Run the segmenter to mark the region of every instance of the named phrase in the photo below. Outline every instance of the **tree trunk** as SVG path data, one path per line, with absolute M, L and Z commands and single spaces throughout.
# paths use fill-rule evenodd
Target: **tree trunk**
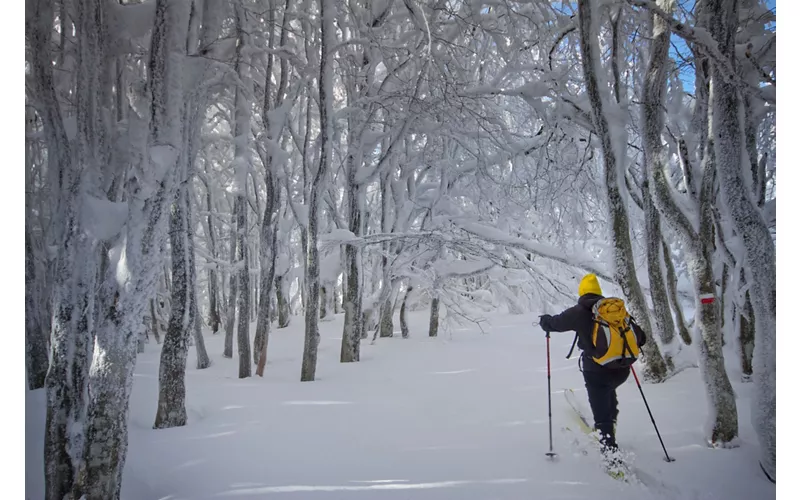
M 332 67 L 328 51 L 332 44 L 334 5 L 330 0 L 320 0 L 320 51 L 319 101 L 320 115 L 320 151 L 319 164 L 311 185 L 308 206 L 309 210 L 306 253 L 306 263 L 305 332 L 304 349 L 301 376 L 301 381 L 313 381 L 315 376 L 319 338 L 318 318 L 319 296 L 319 271 L 318 238 L 319 206 L 331 159 L 331 147 L 330 134 L 333 103 Z
M 340 357 L 340 362 L 356 362 L 360 360 L 360 342 L 365 324 L 361 323 L 362 309 L 362 297 L 360 286 L 359 251 L 355 245 L 345 245 L 345 261 L 346 287 L 343 291 L 344 324 Z M 356 182 L 355 172 L 356 166 L 352 151 L 348 156 L 347 185 L 348 229 L 355 235 L 361 234 L 361 212 L 358 201 L 359 197 L 359 187 Z
M 205 345 L 201 327 L 202 319 L 199 309 L 198 291 L 197 282 L 197 273 L 195 259 L 194 226 L 191 207 L 193 196 L 193 190 L 191 186 L 191 182 L 187 182 L 187 189 L 188 193 L 185 199 L 185 210 L 188 222 L 187 230 L 188 268 L 190 274 L 189 285 L 191 316 L 189 322 L 193 334 L 196 356 L 196 365 L 197 369 L 204 369 L 211 366 L 211 362 L 207 351 Z
M 209 298 L 209 313 L 208 324 L 214 335 L 218 332 L 221 321 L 219 311 L 218 300 L 218 288 L 217 265 L 215 261 L 209 268 L 208 272 Z M 212 214 L 213 212 L 210 187 L 206 186 L 208 190 L 206 196 L 208 214 L 207 218 L 208 236 L 208 244 L 212 259 L 216 261 L 217 257 L 216 242 Z
M 687 326 L 685 320 L 677 291 L 677 278 L 669 247 L 666 242 L 662 240 L 662 253 L 667 273 L 667 288 L 672 309 L 675 315 L 678 331 L 683 342 L 688 346 L 692 344 L 692 338 Z
M 26 223 L 25 234 L 25 326 L 26 350 L 26 371 L 29 389 L 34 390 L 44 387 L 49 362 L 48 358 L 44 333 L 41 327 L 37 296 L 38 288 L 35 273 L 35 265 L 30 230 Z
M 643 293 L 637 279 L 630 237 L 628 217 L 625 202 L 621 194 L 616 154 L 607 119 L 603 108 L 604 104 L 597 77 L 599 58 L 597 51 L 597 40 L 592 23 L 592 6 L 590 0 L 579 0 L 578 4 L 579 18 L 581 57 L 587 92 L 591 104 L 595 131 L 601 139 L 603 155 L 607 196 L 612 223 L 612 239 L 614 247 L 614 276 L 629 301 L 631 311 L 644 330 L 651 336 L 651 341 L 642 346 L 646 364 L 643 370 L 643 376 L 646 380 L 657 382 L 665 381 L 667 369 L 656 342 L 652 340 L 652 333 L 648 311 Z
M 755 314 L 750 297 L 750 292 L 745 292 L 745 302 L 740 314 L 739 323 L 739 344 L 742 375 L 743 382 L 750 382 L 753 372 L 753 353 L 755 345 L 756 333 L 756 321 Z M 742 270 L 742 281 L 744 281 L 744 270 Z
M 152 327 L 152 331 L 157 344 L 160 344 L 161 342 L 159 330 L 159 323 L 155 306 L 155 299 L 150 299 L 149 303 L 150 305 L 150 311 Z
M 286 328 L 290 323 L 290 309 L 289 304 L 285 296 L 283 288 L 283 276 L 277 276 L 275 280 L 275 288 L 278 313 L 278 328 Z
M 159 372 L 159 394 L 154 429 L 177 427 L 185 425 L 187 418 L 185 404 L 185 376 L 188 347 L 187 342 L 192 325 L 189 320 L 191 308 L 190 277 L 188 258 L 188 219 L 186 209 L 188 195 L 184 181 L 179 188 L 171 209 L 170 226 L 170 238 L 172 270 L 171 313 L 161 352 Z
M 328 296 L 327 290 L 328 290 L 326 286 L 321 286 L 320 289 L 319 319 L 323 319 L 327 316 Z
M 85 435 L 84 461 L 79 478 L 80 493 L 88 500 L 118 499 L 128 442 L 127 427 L 129 401 L 136 355 L 136 338 L 141 329 L 147 298 L 151 297 L 156 285 L 158 264 L 166 236 L 165 209 L 174 198 L 175 174 L 178 168 L 181 148 L 180 117 L 182 98 L 182 63 L 185 57 L 188 8 L 186 4 L 157 0 L 149 72 L 160 77 L 151 79 L 149 83 L 152 96 L 150 114 L 149 159 L 144 176 L 137 174 L 135 169 L 128 181 L 128 200 L 137 200 L 129 209 L 125 242 L 125 265 L 131 279 L 118 288 L 119 298 L 114 307 L 105 314 L 96 336 L 96 346 L 90 374 L 90 397 Z M 87 16 L 86 23 L 96 26 L 101 18 L 99 7 L 92 16 Z M 142 186 L 151 187 L 142 192 Z
M 674 371 L 674 364 L 672 359 L 674 334 L 675 328 L 670 308 L 669 301 L 661 266 L 662 259 L 661 255 L 662 243 L 660 216 L 653 203 L 649 190 L 649 183 L 644 181 L 642 191 L 642 196 L 646 222 L 646 242 L 647 264 L 650 289 L 654 312 L 656 329 L 662 345 L 665 349 L 664 360 L 669 371 Z
M 734 228 L 743 241 L 745 250 L 747 281 L 750 286 L 749 293 L 756 321 L 756 333 L 753 366 L 756 388 L 752 403 L 753 421 L 762 449 L 761 463 L 767 473 L 774 481 L 776 477 L 776 277 L 775 246 L 767 224 L 761 216 L 743 178 L 743 166 L 742 129 L 740 119 L 740 101 L 734 83 L 727 80 L 721 70 L 715 66 L 712 71 L 713 87 L 713 131 L 718 161 L 716 167 L 719 175 L 722 198 L 731 216 Z M 736 65 L 735 36 L 738 25 L 738 2 L 734 0 L 715 0 L 708 2 L 711 33 L 718 44 L 721 53 Z
M 407 339 L 409 336 L 409 331 L 406 314 L 407 302 L 409 296 L 413 290 L 413 286 L 409 286 L 406 290 L 402 303 L 400 310 L 400 321 L 402 337 Z
M 669 27 L 661 17 L 653 16 L 654 45 L 645 80 L 643 99 L 643 116 L 647 173 L 655 204 L 682 240 L 689 256 L 688 267 L 694 283 L 696 299 L 696 323 L 701 335 L 701 368 L 709 397 L 711 426 L 707 441 L 713 445 L 728 445 L 738 435 L 738 421 L 734 393 L 725 369 L 720 340 L 719 305 L 713 300 L 716 291 L 715 279 L 711 262 L 714 240 L 713 202 L 714 198 L 714 159 L 709 136 L 702 162 L 702 175 L 699 200 L 700 229 L 697 233 L 673 199 L 665 170 L 668 166 L 661 140 L 661 133 L 664 127 L 663 96 L 666 87 L 665 66 L 664 62 L 669 46 Z M 659 0 L 660 5 L 665 4 L 665 11 L 672 12 L 673 0 Z M 702 128 L 708 123 L 699 118 L 692 125 Z M 699 87 L 703 87 L 702 72 L 698 72 Z M 706 104 L 701 100 L 695 105 L 701 108 Z M 699 128 L 696 132 L 700 137 Z
M 429 331 L 429 337 L 437 337 L 438 333 L 439 323 L 439 300 L 438 295 L 432 299 L 431 304 L 430 312 Z
M 237 211 L 238 216 L 237 233 L 238 242 L 237 247 L 237 256 L 241 265 L 239 273 L 239 290 L 237 304 L 238 323 L 237 328 L 237 341 L 239 360 L 239 378 L 251 377 L 249 326 L 250 286 L 247 239 L 247 208 L 244 195 L 238 195 L 235 203 L 240 206 Z
M 393 337 L 393 302 L 391 296 L 391 290 L 388 295 L 389 297 L 381 303 L 379 317 L 380 315 L 379 325 L 380 333 L 380 337 L 383 338 Z M 390 283 L 385 283 L 384 286 L 392 288 Z
M 723 348 L 726 344 L 725 336 L 726 328 L 726 320 L 734 318 L 728 318 L 726 306 L 727 291 L 728 291 L 730 279 L 730 267 L 725 263 L 722 264 L 722 273 L 720 291 L 720 312 L 721 316 L 720 320 L 721 342 Z M 734 313 L 736 309 L 735 304 L 731 308 Z
M 240 205 L 234 202 L 234 209 L 231 217 L 230 240 L 230 249 L 231 269 L 229 279 L 229 289 L 227 311 L 225 321 L 225 335 L 223 356 L 229 358 L 233 358 L 233 336 L 236 323 L 236 310 L 238 286 L 238 275 L 236 270 L 237 260 L 237 231 L 236 226 L 238 219 L 238 210 Z

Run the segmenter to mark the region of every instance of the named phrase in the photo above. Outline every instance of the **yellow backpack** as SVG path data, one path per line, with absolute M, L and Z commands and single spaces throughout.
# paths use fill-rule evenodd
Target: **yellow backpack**
M 640 352 L 636 334 L 631 325 L 632 319 L 627 311 L 623 300 L 615 297 L 608 297 L 600 300 L 593 305 L 594 326 L 591 339 L 595 352 L 592 358 L 596 363 L 611 368 L 628 368 L 638 359 Z

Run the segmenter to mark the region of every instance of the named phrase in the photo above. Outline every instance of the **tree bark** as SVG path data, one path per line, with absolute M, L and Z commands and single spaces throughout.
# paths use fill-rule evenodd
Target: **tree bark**
M 402 337 L 407 339 L 409 336 L 409 329 L 407 321 L 406 311 L 407 305 L 407 301 L 409 296 L 413 290 L 413 286 L 409 286 L 406 290 L 402 303 L 400 310 L 400 321 Z
M 125 238 L 125 263 L 131 279 L 120 286 L 115 306 L 103 314 L 102 323 L 97 330 L 95 351 L 90 374 L 90 397 L 85 438 L 84 459 L 79 477 L 76 497 L 84 495 L 87 500 L 118 499 L 128 442 L 127 426 L 128 408 L 136 354 L 136 339 L 141 330 L 147 298 L 151 296 L 156 286 L 158 265 L 166 236 L 165 209 L 174 198 L 175 176 L 180 161 L 183 60 L 185 56 L 188 4 L 157 0 L 149 69 L 151 98 L 148 171 L 142 176 L 137 168 L 128 179 L 127 196 L 130 205 Z M 103 1 L 96 0 L 94 15 L 85 17 L 88 25 L 103 24 L 101 10 Z
M 637 279 L 630 237 L 628 215 L 620 187 L 617 159 L 614 149 L 614 143 L 605 113 L 603 99 L 598 81 L 597 71 L 601 69 L 597 49 L 597 39 L 592 26 L 592 8 L 590 0 L 579 0 L 578 4 L 581 56 L 584 78 L 591 106 L 595 131 L 601 139 L 604 164 L 607 197 L 612 223 L 612 239 L 614 247 L 614 276 L 629 301 L 631 311 L 645 331 L 651 336 L 651 341 L 645 344 L 643 352 L 646 363 L 643 373 L 644 379 L 655 382 L 665 381 L 667 369 L 656 342 L 652 340 L 652 333 L 648 311 L 643 293 Z
M 438 333 L 439 323 L 439 300 L 438 295 L 432 298 L 430 310 L 429 331 L 429 337 L 437 337 Z
M 217 258 L 216 241 L 213 221 L 212 216 L 213 211 L 210 186 L 206 186 L 207 190 L 206 198 L 208 214 L 207 218 L 208 236 L 208 243 L 211 256 L 215 261 L 213 265 L 209 266 L 208 275 L 209 297 L 209 313 L 208 324 L 214 335 L 218 332 L 221 321 L 219 312 L 218 299 L 218 281 L 216 260 Z
M 718 160 L 716 166 L 719 177 L 722 198 L 731 216 L 735 230 L 742 239 L 745 248 L 747 281 L 750 286 L 750 298 L 755 316 L 756 334 L 753 364 L 756 391 L 752 403 L 753 422 L 761 445 L 761 462 L 767 474 L 775 481 L 776 475 L 776 280 L 775 247 L 769 228 L 760 214 L 743 178 L 742 126 L 740 120 L 740 101 L 736 86 L 717 65 L 712 70 L 713 94 L 712 101 L 714 120 L 712 131 L 716 139 L 714 144 Z M 739 24 L 737 0 L 708 0 L 708 9 L 711 34 L 718 44 L 721 53 L 736 65 L 735 36 Z
M 685 320 L 677 291 L 677 277 L 671 255 L 670 249 L 665 240 L 662 240 L 662 252 L 667 274 L 667 288 L 672 309 L 675 315 L 675 320 L 679 334 L 685 345 L 692 345 L 692 338 L 687 326 Z
M 188 219 L 185 211 L 188 197 L 185 181 L 178 188 L 175 200 L 172 205 L 170 221 L 170 238 L 172 270 L 171 313 L 161 352 L 159 371 L 159 394 L 154 429 L 159 429 L 183 426 L 186 422 L 185 395 L 185 377 L 189 331 L 192 326 L 189 320 L 191 308 L 190 283 L 190 274 L 188 264 Z
M 696 324 L 701 334 L 701 368 L 709 397 L 711 429 L 707 440 L 713 445 L 720 444 L 726 446 L 738 435 L 738 421 L 734 393 L 725 369 L 722 351 L 719 318 L 719 304 L 712 300 L 716 293 L 715 279 L 711 262 L 714 240 L 713 206 L 714 166 L 713 150 L 709 148 L 710 142 L 706 144 L 707 149 L 703 156 L 699 199 L 700 227 L 697 233 L 672 197 L 665 170 L 668 166 L 661 140 L 661 134 L 664 127 L 663 96 L 666 85 L 664 60 L 669 46 L 669 26 L 662 18 L 654 16 L 653 21 L 654 46 L 645 79 L 645 87 L 643 95 L 643 116 L 647 173 L 655 204 L 681 239 L 689 255 L 688 267 L 694 283 L 696 299 Z M 659 0 L 659 5 L 664 5 L 666 12 L 672 12 L 673 0 Z M 693 124 L 702 128 L 707 126 L 701 118 Z M 699 100 L 696 106 L 703 107 L 704 103 Z M 702 88 L 702 72 L 698 76 Z
M 230 249 L 231 269 L 229 279 L 229 289 L 227 311 L 225 321 L 225 335 L 223 356 L 229 358 L 233 358 L 233 336 L 236 323 L 236 310 L 238 286 L 238 275 L 236 270 L 237 260 L 237 243 L 238 239 L 236 225 L 238 221 L 238 212 L 240 205 L 234 202 L 234 209 L 231 216 L 230 237 Z
M 285 296 L 283 288 L 283 276 L 277 276 L 275 280 L 275 287 L 278 315 L 278 328 L 286 328 L 290 323 L 290 309 L 289 304 Z
M 26 349 L 26 371 L 29 389 L 34 390 L 44 387 L 49 362 L 44 334 L 41 326 L 39 309 L 37 305 L 38 289 L 35 272 L 35 265 L 30 230 L 26 222 L 25 235 L 25 327 Z
M 312 181 L 308 203 L 309 210 L 306 253 L 306 269 L 305 334 L 301 381 L 313 381 L 315 377 L 319 336 L 318 318 L 319 296 L 319 271 L 318 238 L 319 208 L 322 192 L 331 161 L 331 141 L 330 134 L 333 105 L 332 67 L 328 51 L 332 45 L 334 6 L 332 0 L 320 0 L 320 64 L 319 87 L 320 129 L 320 151 L 319 164 Z
M 672 359 L 675 327 L 670 308 L 668 295 L 661 266 L 662 235 L 661 231 L 660 216 L 652 200 L 649 190 L 649 182 L 643 182 L 642 196 L 645 215 L 647 264 L 650 289 L 654 312 L 656 329 L 662 345 L 665 349 L 664 360 L 669 371 L 674 371 L 674 363 Z

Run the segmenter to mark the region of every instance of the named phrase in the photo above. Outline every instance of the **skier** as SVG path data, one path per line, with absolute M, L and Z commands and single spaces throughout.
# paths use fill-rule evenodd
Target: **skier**
M 539 325 L 547 332 L 557 332 L 576 331 L 577 346 L 583 351 L 578 365 L 582 372 L 594 421 L 595 430 L 599 431 L 603 452 L 607 456 L 613 455 L 618 449 L 615 437 L 616 420 L 619 412 L 616 389 L 626 381 L 630 372 L 629 366 L 622 366 L 613 360 L 620 353 L 624 358 L 625 352 L 610 353 L 612 345 L 604 346 L 605 352 L 599 352 L 593 341 L 597 315 L 595 305 L 604 298 L 596 274 L 587 274 L 581 279 L 578 290 L 579 297 L 577 304 L 557 315 L 541 315 Z M 637 347 L 641 347 L 646 341 L 644 331 L 630 317 L 630 325 L 636 338 Z M 604 364 L 600 364 L 592 358 L 599 355 Z M 611 363 L 605 360 L 611 358 Z

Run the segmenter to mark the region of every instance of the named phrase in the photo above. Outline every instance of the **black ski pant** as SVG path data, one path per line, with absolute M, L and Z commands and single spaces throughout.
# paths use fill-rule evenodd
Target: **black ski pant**
M 595 429 L 599 431 L 604 448 L 613 450 L 617 448 L 614 429 L 618 413 L 618 404 L 616 389 L 626 381 L 630 374 L 630 369 L 610 369 L 600 368 L 592 370 L 584 370 L 583 375 L 595 424 Z

